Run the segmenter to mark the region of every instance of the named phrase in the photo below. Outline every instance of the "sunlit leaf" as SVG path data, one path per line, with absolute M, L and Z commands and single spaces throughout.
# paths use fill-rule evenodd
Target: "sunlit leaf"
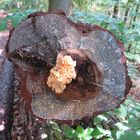
M 62 125 L 62 129 L 64 133 L 64 136 L 68 138 L 75 138 L 75 130 L 67 125 Z
M 92 128 L 87 128 L 84 130 L 84 134 L 88 135 L 92 135 L 90 134 L 95 130 Z
M 60 132 L 61 132 L 61 130 L 58 125 L 57 123 L 50 121 L 49 124 L 50 122 L 50 127 L 54 130 Z
M 118 129 L 121 130 L 125 131 L 130 129 L 130 128 L 127 123 L 125 123 L 119 122 L 114 125 L 117 126 Z
M 94 118 L 94 124 L 100 124 L 103 120 L 106 121 L 107 119 L 108 118 L 103 115 L 98 115 L 98 116 Z
M 84 128 L 80 125 L 79 124 L 76 128 L 76 132 L 80 133 L 84 133 Z
M 93 138 L 98 139 L 104 136 L 105 134 L 101 132 L 100 131 L 98 128 L 95 128 L 92 134 Z

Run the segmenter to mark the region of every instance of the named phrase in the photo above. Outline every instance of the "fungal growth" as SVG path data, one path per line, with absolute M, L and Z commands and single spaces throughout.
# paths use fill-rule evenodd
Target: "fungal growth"
M 76 61 L 72 61 L 74 60 L 71 58 L 73 57 L 65 55 L 67 56 L 62 56 L 57 58 L 56 64 L 57 65 L 50 70 L 50 74 L 48 78 L 47 85 L 54 91 L 58 94 L 62 93 L 65 89 L 67 84 L 71 83 L 72 79 L 75 79 L 76 77 L 75 66 L 76 68 Z

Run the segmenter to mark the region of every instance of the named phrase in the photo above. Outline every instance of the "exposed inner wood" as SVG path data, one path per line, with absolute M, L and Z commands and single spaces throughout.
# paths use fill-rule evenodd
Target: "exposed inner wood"
M 94 84 L 95 83 L 102 85 L 103 79 L 103 70 L 102 72 L 100 67 L 100 69 L 98 69 L 96 64 L 92 59 L 91 61 L 90 56 L 91 54 L 87 51 L 78 49 L 68 48 L 70 49 L 63 50 L 63 51 L 59 53 L 57 58 L 67 55 L 69 55 L 74 59 L 72 60 L 76 61 L 76 66 L 75 71 L 76 69 L 76 75 L 77 75 L 75 79 L 73 79 L 71 83 L 67 85 L 66 89 L 60 94 L 56 94 L 57 97 L 66 101 L 75 100 L 86 100 L 97 96 L 101 90 L 102 88 Z M 98 78 L 97 76 L 98 74 Z

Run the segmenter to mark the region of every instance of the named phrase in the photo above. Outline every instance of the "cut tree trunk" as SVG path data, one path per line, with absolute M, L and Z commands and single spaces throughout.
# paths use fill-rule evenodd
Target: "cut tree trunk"
M 50 120 L 57 120 L 63 122 L 71 121 L 72 122 L 87 117 L 96 116 L 96 115 L 119 106 L 124 100 L 131 86 L 131 82 L 128 76 L 126 66 L 126 62 L 121 42 L 117 40 L 112 33 L 102 28 L 97 26 L 78 24 L 72 22 L 72 21 L 62 14 L 54 13 L 36 13 L 31 15 L 16 28 L 12 31 L 7 46 L 7 55 L 17 66 L 17 71 L 20 78 L 21 95 L 26 103 L 27 109 L 33 113 L 38 118 Z M 72 59 L 76 61 L 76 67 L 75 69 L 77 77 L 70 84 L 66 85 L 66 89 L 60 94 L 56 94 L 52 89 L 47 86 L 47 81 L 50 71 L 55 65 L 57 59 L 60 55 L 63 56 L 68 55 L 72 57 Z

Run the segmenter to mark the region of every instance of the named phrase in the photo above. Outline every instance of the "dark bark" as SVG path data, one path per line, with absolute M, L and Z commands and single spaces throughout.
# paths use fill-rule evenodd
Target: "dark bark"
M 12 115 L 11 115 L 13 99 L 13 86 L 14 74 L 13 67 L 12 63 L 7 60 L 3 58 L 3 59 L 3 61 L 1 57 L 0 60 L 2 60 L 0 63 L 0 70 L 1 68 L 0 73 L 0 139 L 4 140 L 8 140 L 11 139 L 11 135 L 10 137 L 11 131 L 11 124 Z
M 63 12 L 67 15 L 70 15 L 71 6 L 72 6 L 71 0 L 49 0 L 49 11 L 60 10 L 65 11 Z
M 17 64 L 18 68 L 18 73 L 21 79 L 21 93 L 28 109 L 36 116 L 43 119 L 48 119 L 59 120 L 63 122 L 73 121 L 79 120 L 85 117 L 95 115 L 114 108 L 122 103 L 131 86 L 130 80 L 127 74 L 125 58 L 122 45 L 120 41 L 116 40 L 112 33 L 104 29 L 97 26 L 78 24 L 74 23 L 65 16 L 61 14 L 37 13 L 29 16 L 29 19 L 24 21 L 12 32 L 7 45 L 7 53 L 9 58 Z M 70 83 L 66 88 L 63 93 L 59 96 L 49 88 L 46 84 L 50 69 L 54 66 L 59 55 L 69 55 L 77 62 L 76 70 L 77 74 L 77 78 Z
M 113 18 L 118 18 L 119 6 L 119 0 L 116 0 L 115 4 L 114 5 L 113 14 Z

